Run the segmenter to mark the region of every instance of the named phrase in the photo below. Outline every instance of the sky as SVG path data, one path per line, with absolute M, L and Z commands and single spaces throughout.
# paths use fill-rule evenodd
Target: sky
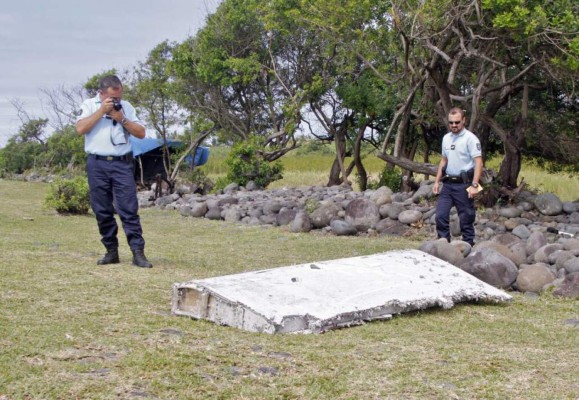
M 41 89 L 53 90 L 63 86 L 69 88 L 84 84 L 90 77 L 115 67 L 119 71 L 145 60 L 149 52 L 158 44 L 165 40 L 181 42 L 189 36 L 194 36 L 198 30 L 204 26 L 207 15 L 214 12 L 220 0 L 167 0 L 163 1 L 113 0 L 88 1 L 78 0 L 15 0 L 4 1 L 0 10 L 0 147 L 4 146 L 9 138 L 17 133 L 22 123 L 12 102 L 20 103 L 31 118 L 47 118 L 48 114 L 43 110 Z

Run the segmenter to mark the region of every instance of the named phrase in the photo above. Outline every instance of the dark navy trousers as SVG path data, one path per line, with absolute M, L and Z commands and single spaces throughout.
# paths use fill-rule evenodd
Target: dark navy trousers
M 474 244 L 475 234 L 474 224 L 476 216 L 474 204 L 474 199 L 469 198 L 466 189 L 471 185 L 468 183 L 454 183 L 448 182 L 443 184 L 439 197 L 436 210 L 436 226 L 438 237 L 447 239 L 450 243 L 451 235 L 449 221 L 451 208 L 455 205 L 459 218 L 463 241 Z
M 138 212 L 138 203 L 136 186 L 133 175 L 133 168 L 132 161 L 109 160 L 97 159 L 89 156 L 87 160 L 87 171 L 90 194 L 91 207 L 96 217 L 103 245 L 108 249 L 116 249 L 119 245 L 117 236 L 118 226 L 114 216 L 115 208 L 120 218 L 131 250 L 144 249 L 145 242 L 142 236 L 142 229 Z

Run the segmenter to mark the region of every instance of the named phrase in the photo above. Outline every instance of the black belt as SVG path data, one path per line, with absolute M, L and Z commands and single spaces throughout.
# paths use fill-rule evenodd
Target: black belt
M 114 161 L 130 161 L 134 158 L 133 157 L 132 153 L 127 153 L 127 154 L 119 156 L 105 156 L 94 154 L 88 154 L 88 156 L 97 160 Z
M 462 177 L 460 176 L 445 176 L 442 180 L 443 182 L 448 183 L 461 183 L 461 184 L 465 183 Z

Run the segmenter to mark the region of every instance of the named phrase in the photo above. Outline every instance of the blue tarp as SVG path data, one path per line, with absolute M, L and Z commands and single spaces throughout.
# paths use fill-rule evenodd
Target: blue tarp
M 136 157 L 149 152 L 163 146 L 163 139 L 149 138 L 140 139 L 130 136 L 130 140 L 132 147 L 133 155 Z M 207 162 L 209 155 L 209 148 L 199 146 L 196 151 L 194 162 L 195 167 L 203 165 Z M 182 142 L 175 140 L 167 140 L 167 145 L 174 148 L 183 146 Z M 192 160 L 192 156 L 188 155 L 185 160 L 191 165 Z

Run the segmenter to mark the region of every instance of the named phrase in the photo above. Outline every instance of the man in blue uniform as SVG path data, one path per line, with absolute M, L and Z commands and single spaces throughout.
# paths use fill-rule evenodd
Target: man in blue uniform
M 118 226 L 114 216 L 115 207 L 120 218 L 130 247 L 133 254 L 133 265 L 150 269 L 152 265 L 147 259 L 144 253 L 145 242 L 142 235 L 133 169 L 131 145 L 128 139 L 129 134 L 141 139 L 146 135 L 143 123 L 138 119 L 134 107 L 127 101 L 121 100 L 123 88 L 120 79 L 112 74 L 101 78 L 97 95 L 93 98 L 85 100 L 81 106 L 81 112 L 76 122 L 76 129 L 79 135 L 85 135 L 85 151 L 88 155 L 87 160 L 87 169 L 91 206 L 96 217 L 102 242 L 106 249 L 106 255 L 96 262 L 100 265 L 120 263 L 117 236 Z
M 465 128 L 466 118 L 463 109 L 456 107 L 450 110 L 448 116 L 449 132 L 444 136 L 442 144 L 442 156 L 433 187 L 434 194 L 440 194 L 436 211 L 436 226 L 438 237 L 447 239 L 450 243 L 451 236 L 449 222 L 451 208 L 455 206 L 458 213 L 463 240 L 474 246 L 475 233 L 474 224 L 476 216 L 474 204 L 474 196 L 479 192 L 479 181 L 482 170 L 482 157 L 480 141 L 474 134 Z M 440 186 L 441 180 L 444 184 L 441 191 Z

